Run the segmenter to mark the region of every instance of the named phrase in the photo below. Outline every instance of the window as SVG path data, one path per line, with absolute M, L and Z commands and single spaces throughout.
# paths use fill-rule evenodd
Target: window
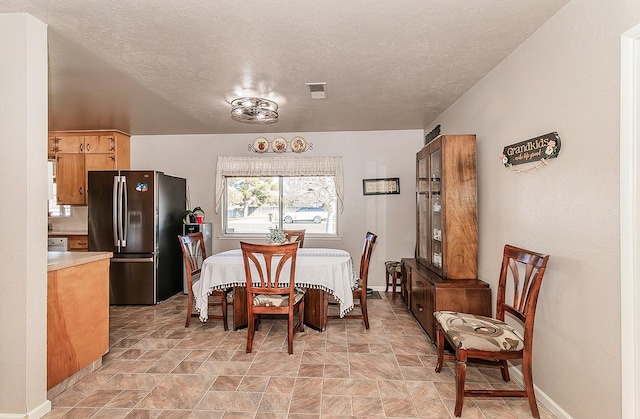
M 57 205 L 56 166 L 55 161 L 48 161 L 48 217 L 66 217 L 70 216 L 71 209 L 70 205 Z
M 326 235 L 337 235 L 337 216 L 342 210 L 343 196 L 342 157 L 265 157 L 251 157 L 219 157 L 216 171 L 216 212 L 223 210 L 224 230 L 225 234 L 266 234 L 269 227 L 306 229 L 309 234 Z
M 269 227 L 301 229 L 305 229 L 307 234 L 322 235 L 336 235 L 337 196 L 333 177 L 327 176 L 307 177 L 226 177 L 226 186 L 224 222 L 225 234 L 265 234 Z

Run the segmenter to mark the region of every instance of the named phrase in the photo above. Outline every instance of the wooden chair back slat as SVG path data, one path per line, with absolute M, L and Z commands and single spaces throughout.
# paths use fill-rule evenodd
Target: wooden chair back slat
M 271 244 L 267 245 L 240 242 L 244 258 L 245 270 L 248 292 L 266 294 L 282 294 L 287 292 L 286 288 L 289 288 L 292 294 L 294 288 L 296 260 L 298 245 L 296 242 L 279 245 L 275 245 Z M 287 278 L 280 278 L 285 267 L 289 267 L 289 274 Z M 274 261 L 275 257 L 275 272 L 273 268 Z
M 542 280 L 549 256 L 533 252 L 509 245 L 505 245 L 503 257 L 503 262 L 498 285 L 496 316 L 499 320 L 505 321 L 505 313 L 509 313 L 524 323 L 525 335 L 532 334 L 535 310 Z M 511 303 L 506 300 L 506 289 L 510 287 L 513 293 Z
M 288 242 L 297 242 L 299 243 L 299 247 L 302 248 L 304 244 L 305 232 L 307 231 L 304 229 L 294 230 L 288 229 L 284 229 L 285 236 Z

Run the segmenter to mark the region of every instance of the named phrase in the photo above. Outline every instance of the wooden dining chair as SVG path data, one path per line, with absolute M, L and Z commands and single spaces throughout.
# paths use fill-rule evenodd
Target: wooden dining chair
M 354 310 L 359 306 L 361 314 L 352 314 L 341 317 L 338 315 L 327 315 L 325 319 L 325 330 L 329 319 L 362 319 L 366 329 L 370 329 L 367 308 L 367 285 L 369 265 L 374 245 L 378 236 L 373 233 L 367 231 L 365 238 L 360 263 L 360 267 L 357 288 L 352 291 L 354 301 Z M 325 291 L 324 296 L 325 313 L 328 313 L 329 295 Z M 359 304 L 355 304 L 355 300 L 359 300 Z
M 193 312 L 194 298 L 193 289 L 193 285 L 199 281 L 203 261 L 207 258 L 206 250 L 204 242 L 204 237 L 202 232 L 188 234 L 184 236 L 178 235 L 178 239 L 180 243 L 183 255 L 188 293 L 187 314 L 185 326 L 188 329 L 192 315 L 198 318 L 199 314 Z M 208 305 L 211 307 L 221 306 L 221 315 L 216 315 L 209 313 L 209 318 L 219 319 L 223 320 L 224 331 L 228 330 L 227 315 L 227 298 L 228 290 L 214 290 L 209 297 Z
M 303 246 L 305 234 L 306 229 L 296 230 L 291 230 L 285 229 L 284 231 L 287 242 L 297 242 L 299 243 L 299 247 L 302 248 Z
M 532 347 L 534 327 L 534 321 L 539 293 L 549 256 L 512 246 L 507 244 L 504 249 L 497 293 L 497 304 L 495 318 L 447 311 L 439 311 L 434 313 L 437 325 L 436 336 L 438 359 L 435 371 L 440 373 L 445 358 L 444 349 L 446 340 L 455 351 L 455 356 L 447 356 L 446 359 L 456 359 L 456 400 L 454 413 L 457 417 L 461 416 L 464 397 L 526 397 L 533 416 L 538 418 L 539 414 L 534 391 L 532 372 Z M 482 389 L 465 390 L 466 364 L 468 359 L 499 367 L 504 381 L 510 381 L 507 360 L 522 359 L 522 370 L 525 390 Z M 523 334 L 505 322 L 505 317 L 507 313 L 521 322 L 523 326 Z
M 248 332 L 246 352 L 251 354 L 257 321 L 262 314 L 288 315 L 288 353 L 293 354 L 293 337 L 295 328 L 304 331 L 304 290 L 295 289 L 295 276 L 298 242 L 282 244 L 256 244 L 240 242 L 243 257 L 246 281 L 248 314 Z M 299 314 L 299 324 L 294 325 L 294 314 L 296 310 Z

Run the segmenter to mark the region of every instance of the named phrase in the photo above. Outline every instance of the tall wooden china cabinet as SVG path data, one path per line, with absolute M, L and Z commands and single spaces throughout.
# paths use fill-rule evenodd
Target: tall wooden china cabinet
M 416 188 L 417 222 L 415 258 L 402 259 L 409 308 L 431 339 L 435 342 L 435 327 L 433 312 L 441 310 L 459 311 L 491 316 L 491 293 L 489 285 L 477 278 L 478 231 L 477 213 L 476 135 L 442 135 L 435 138 L 417 153 L 416 172 Z

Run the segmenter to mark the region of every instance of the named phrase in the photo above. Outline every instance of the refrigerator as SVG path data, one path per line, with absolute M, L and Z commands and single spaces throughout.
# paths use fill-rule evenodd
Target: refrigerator
M 129 170 L 125 171 L 88 171 L 88 227 L 89 251 L 113 251 L 110 269 L 110 304 L 135 304 L 148 305 L 157 304 L 181 291 L 183 287 L 183 258 L 177 236 L 182 233 L 182 214 L 186 207 L 186 179 L 167 175 L 162 172 Z

